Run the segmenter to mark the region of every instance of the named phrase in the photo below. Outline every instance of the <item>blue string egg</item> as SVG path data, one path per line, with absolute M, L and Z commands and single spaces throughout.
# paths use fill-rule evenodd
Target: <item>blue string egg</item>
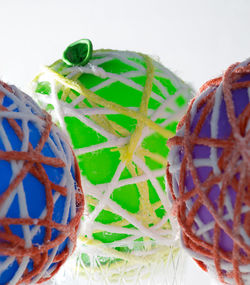
M 50 115 L 40 109 L 36 103 L 28 96 L 13 86 L 0 82 L 0 285 L 11 284 L 33 284 L 42 282 L 52 277 L 72 252 L 75 247 L 77 232 L 83 210 L 83 194 L 81 188 L 79 169 L 73 152 L 62 132 L 51 121 Z

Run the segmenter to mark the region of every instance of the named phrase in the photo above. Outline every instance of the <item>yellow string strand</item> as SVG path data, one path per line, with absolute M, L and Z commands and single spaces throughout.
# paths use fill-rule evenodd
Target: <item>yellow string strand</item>
M 149 56 L 143 55 L 142 55 L 145 61 L 147 67 L 146 74 L 146 82 L 144 87 L 143 94 L 139 110 L 139 112 L 142 116 L 147 117 L 148 109 L 148 104 L 151 94 L 153 84 L 154 72 L 154 68 L 152 60 Z M 142 132 L 145 126 L 145 121 L 138 120 L 137 125 L 135 130 L 131 136 L 129 144 L 123 147 L 125 151 L 121 152 L 121 156 L 120 159 L 126 164 L 132 160 L 132 157 L 134 153 L 138 143 L 142 135 Z
M 163 166 L 164 167 L 168 166 L 167 165 L 167 159 L 166 159 L 160 155 L 159 154 L 150 152 L 150 151 L 139 146 L 136 150 L 135 153 L 138 157 L 142 159 L 146 156 L 157 162 Z
M 94 246 L 99 248 L 103 251 L 107 253 L 108 253 L 109 256 L 113 256 L 115 258 L 119 258 L 124 260 L 122 261 L 128 261 L 132 263 L 145 263 L 152 262 L 153 258 L 152 259 L 153 256 L 158 257 L 165 254 L 167 253 L 167 255 L 170 253 L 171 249 L 169 246 L 158 246 L 165 250 L 164 254 L 164 251 L 158 251 L 154 254 L 148 255 L 143 257 L 143 259 L 139 256 L 131 255 L 131 253 L 129 253 L 118 251 L 110 247 L 104 247 L 102 243 L 100 241 L 89 239 L 83 236 L 80 236 L 79 239 L 86 245 Z
M 154 72 L 154 68 L 153 63 L 151 58 L 145 55 L 141 54 L 145 61 L 147 67 L 146 70 L 146 82 L 144 87 L 143 94 L 139 110 L 139 112 L 132 111 L 131 113 L 134 115 L 139 115 L 142 117 L 137 117 L 137 125 L 135 130 L 131 136 L 130 142 L 126 146 L 115 149 L 120 151 L 121 155 L 121 159 L 125 162 L 129 170 L 133 177 L 137 176 L 135 172 L 131 168 L 131 160 L 142 134 L 143 128 L 147 125 L 147 120 L 156 125 L 154 122 L 147 118 L 148 104 L 151 94 L 153 84 Z M 107 101 L 88 90 L 83 86 L 69 79 L 64 77 L 57 73 L 52 69 L 48 68 L 48 70 L 56 75 L 58 81 L 70 88 L 75 90 L 86 97 L 92 102 L 100 104 L 100 99 L 104 107 L 110 108 L 110 104 L 120 111 L 121 114 L 124 108 L 124 114 L 129 115 L 130 110 L 112 102 Z M 155 224 L 159 218 L 157 218 L 153 210 L 149 212 L 151 206 L 146 204 L 149 202 L 149 191 L 148 186 L 146 182 L 143 182 L 136 185 L 139 186 L 140 198 L 144 202 L 139 204 L 145 206 L 144 208 L 139 210 L 140 214 L 139 220 L 143 220 L 142 216 L 146 214 L 148 219 L 148 212 L 154 221 Z M 148 151 L 143 152 L 142 148 L 138 149 L 138 154 L 141 155 L 146 153 L 151 157 L 156 157 L 158 161 L 165 165 L 166 163 L 164 159 L 158 155 L 155 155 Z M 166 130 L 160 127 L 159 128 L 165 132 Z M 89 96 L 86 96 L 86 92 L 87 92 Z M 132 117 L 136 118 L 135 116 Z
M 146 125 L 151 129 L 157 132 L 167 139 L 173 136 L 175 134 L 158 125 L 147 117 L 148 105 L 152 89 L 154 74 L 154 66 L 151 58 L 145 55 L 140 54 L 144 59 L 147 67 L 146 72 L 146 81 L 140 106 L 139 111 L 134 111 L 119 105 L 113 102 L 108 101 L 100 97 L 93 92 L 89 90 L 84 86 L 73 79 L 66 78 L 54 70 L 52 69 L 63 61 L 59 60 L 49 67 L 45 67 L 48 73 L 52 75 L 54 79 L 63 85 L 69 90 L 72 89 L 84 96 L 94 105 L 101 105 L 106 108 L 135 119 L 137 120 L 137 125 L 135 130 L 131 136 L 130 141 L 126 146 L 121 149 L 117 148 L 121 153 L 122 160 L 126 162 L 129 171 L 132 175 L 134 177 L 138 175 L 131 162 L 133 154 L 136 153 L 139 157 L 146 156 L 150 157 L 163 165 L 166 165 L 166 160 L 162 157 L 149 151 L 137 146 L 142 134 L 143 129 Z M 110 256 L 121 259 L 121 262 L 127 265 L 144 262 L 146 263 L 155 259 L 159 260 L 163 258 L 167 259 L 171 250 L 170 247 L 162 247 L 162 249 L 156 253 L 148 256 L 142 261 L 142 259 L 128 253 L 123 253 L 112 248 L 104 247 L 101 242 L 81 236 L 80 238 L 83 243 L 87 245 L 93 245 L 105 251 Z M 143 221 L 146 215 L 150 214 L 152 223 L 156 224 L 159 220 L 154 211 L 161 205 L 160 201 L 151 205 L 149 202 L 149 189 L 146 181 L 137 184 L 140 194 L 140 208 L 137 219 Z M 109 127 L 102 119 L 107 119 L 105 115 L 95 115 L 90 117 L 97 123 L 101 124 L 104 129 L 114 134 L 114 130 L 117 130 L 117 127 L 112 121 Z M 123 226 L 128 223 L 123 217 L 123 220 L 112 223 L 112 225 Z M 90 196 L 89 199 L 90 199 L 89 203 L 95 205 L 99 202 Z M 116 264 L 106 265 L 110 267 L 121 266 L 120 262 L 114 263 Z M 70 96 L 72 100 L 75 94 Z M 150 246 L 149 248 L 145 248 L 145 250 L 150 250 Z M 34 80 L 34 81 L 38 79 L 38 75 Z M 68 94 L 67 90 L 64 96 Z M 99 271 L 97 267 L 95 271 Z M 120 128 L 118 131 L 121 133 Z
M 174 133 L 170 131 L 165 129 L 158 125 L 150 119 L 138 112 L 129 109 L 119 105 L 113 102 L 107 101 L 107 100 L 100 97 L 93 92 L 89 90 L 82 85 L 68 78 L 66 78 L 55 71 L 51 68 L 47 66 L 45 68 L 47 72 L 53 76 L 57 81 L 66 86 L 76 91 L 80 94 L 86 97 L 87 99 L 91 100 L 97 104 L 101 105 L 108 109 L 115 111 L 118 113 L 122 114 L 135 119 L 141 121 L 150 128 L 157 132 L 167 139 L 173 137 Z

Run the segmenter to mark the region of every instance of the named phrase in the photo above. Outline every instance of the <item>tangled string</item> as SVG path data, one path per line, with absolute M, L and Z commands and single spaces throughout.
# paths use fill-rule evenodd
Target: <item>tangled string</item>
M 75 153 L 79 161 L 87 206 L 84 214 L 83 231 L 79 238 L 83 244 L 80 250 L 79 266 L 90 283 L 95 279 L 97 285 L 105 280 L 105 284 L 109 284 L 109 280 L 117 279 L 121 283 L 126 283 L 125 280 L 133 278 L 137 283 L 142 282 L 153 272 L 157 278 L 154 268 L 165 274 L 166 264 L 171 264 L 177 248 L 178 227 L 168 212 L 168 201 L 165 189 L 165 170 L 167 163 L 167 152 L 165 142 L 174 131 L 169 129 L 184 113 L 187 106 L 186 102 L 193 96 L 191 88 L 163 66 L 152 59 L 148 56 L 128 51 L 101 50 L 93 52 L 93 56 L 88 65 L 68 67 L 60 59 L 47 68 L 34 80 L 34 95 L 40 104 L 50 111 L 54 120 L 69 134 Z M 95 168 L 89 170 L 83 165 L 91 165 L 103 153 L 107 153 L 106 159 L 117 155 L 117 160 L 112 158 L 114 169 L 112 176 L 95 182 L 92 177 L 102 177 L 106 167 L 97 162 Z M 96 133 L 97 138 L 103 137 L 103 141 L 92 141 L 87 132 L 77 135 L 78 130 L 83 127 Z M 75 128 L 75 136 L 72 124 L 67 123 L 74 118 L 79 128 Z M 134 187 L 138 192 L 127 190 L 127 197 L 122 195 L 125 191 L 125 187 Z M 129 122 L 134 121 L 131 129 L 126 127 L 125 120 Z M 135 198 L 129 198 L 130 194 L 139 193 Z M 146 143 L 151 137 L 153 141 L 150 146 Z M 106 213 L 118 219 L 106 218 Z M 153 191 L 157 197 L 155 200 L 151 199 Z M 138 205 L 133 209 L 129 204 L 131 203 Z M 150 165 L 149 160 L 157 166 Z M 122 117 L 123 122 L 116 119 Z M 111 163 L 107 162 L 108 169 Z M 124 176 L 125 170 L 128 176 Z M 159 215 L 159 209 L 163 214 Z
M 212 80 L 203 85 L 198 96 L 191 101 L 188 111 L 179 124 L 177 135 L 167 142 L 171 149 L 167 171 L 167 179 L 173 202 L 173 210 L 182 229 L 182 240 L 184 245 L 202 268 L 216 274 L 221 282 L 232 284 L 250 284 L 250 155 L 250 63 L 249 59 L 243 63 L 230 66 L 223 76 Z M 220 132 L 228 123 L 232 131 L 228 137 L 221 137 Z M 222 103 L 225 107 L 227 120 L 220 120 Z M 202 178 L 202 167 L 211 169 L 207 178 Z M 200 135 L 205 123 L 211 127 L 207 134 Z M 241 92 L 245 92 L 244 100 L 240 103 L 236 96 Z M 202 211 L 206 211 L 209 221 L 204 221 L 201 216 Z M 198 156 L 196 150 L 203 147 L 203 156 Z M 211 198 L 216 189 L 219 189 L 216 199 Z M 240 114 L 236 109 L 236 105 L 241 106 L 242 110 Z M 206 146 L 210 151 L 206 158 L 205 151 Z M 200 114 L 197 123 L 194 122 L 198 112 Z M 230 242 L 222 244 L 223 238 Z M 192 188 L 187 182 L 192 181 Z
M 59 269 L 66 259 L 73 251 L 77 238 L 76 234 L 83 211 L 83 195 L 80 185 L 80 173 L 72 150 L 64 140 L 62 135 L 58 128 L 52 123 L 50 115 L 44 112 L 36 105 L 32 99 L 13 86 L 11 87 L 0 81 L 0 138 L 5 150 L 0 150 L 0 160 L 6 160 L 12 172 L 10 182 L 7 189 L 0 189 L 0 278 L 9 270 L 14 263 L 18 263 L 18 269 L 12 272 L 13 276 L 8 284 L 28 284 L 40 283 L 52 277 Z M 23 181 L 28 175 L 32 175 L 43 185 L 46 198 L 46 205 L 41 210 L 41 215 L 35 218 L 29 213 L 28 196 L 29 191 L 36 191 L 34 186 L 31 190 Z M 58 209 L 55 203 L 64 197 L 65 207 L 60 210 L 62 218 L 60 223 L 55 222 L 54 214 Z M 48 168 L 53 169 L 60 169 L 63 173 L 59 184 L 52 182 L 51 173 L 47 173 Z M 35 126 L 40 135 L 37 145 L 33 147 L 31 142 L 32 138 L 31 125 Z M 10 209 L 13 205 L 15 197 L 17 198 L 20 215 L 15 217 L 10 215 Z M 8 136 L 13 131 L 21 143 L 20 152 Z M 32 241 L 41 233 L 44 228 L 45 232 L 41 245 Z M 43 150 L 46 145 L 53 153 L 51 157 L 44 155 Z M 20 226 L 22 233 L 19 237 L 14 230 L 15 226 Z M 4 121 L 8 122 L 11 130 L 7 133 L 3 125 Z M 71 171 L 75 174 L 75 182 L 72 176 Z M 58 248 L 65 242 L 64 248 Z M 12 103 L 8 105 L 6 100 Z M 38 208 L 43 206 L 37 204 Z

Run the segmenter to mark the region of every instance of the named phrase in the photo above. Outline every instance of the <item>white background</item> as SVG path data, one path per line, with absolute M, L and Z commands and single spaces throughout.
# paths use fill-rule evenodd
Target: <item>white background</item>
M 39 71 L 42 66 L 59 58 L 69 43 L 81 38 L 88 38 L 92 40 L 95 49 L 106 48 L 140 51 L 160 58 L 161 62 L 197 89 L 207 80 L 218 75 L 229 65 L 237 61 L 241 61 L 250 56 L 250 0 L 244 0 L 148 0 L 86 0 L 0 0 L 0 78 L 25 90 L 29 89 L 28 84 Z M 201 271 L 190 259 L 185 273 L 183 285 L 206 285 L 213 284 L 209 276 Z

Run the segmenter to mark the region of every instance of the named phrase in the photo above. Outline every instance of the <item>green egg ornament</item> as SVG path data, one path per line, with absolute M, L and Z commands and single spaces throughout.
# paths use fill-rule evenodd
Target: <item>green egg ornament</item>
M 167 195 L 165 191 L 165 170 L 167 163 L 168 149 L 166 145 L 168 138 L 174 135 L 178 121 L 186 111 L 188 102 L 193 96 L 193 89 L 157 61 L 146 55 L 137 52 L 110 50 L 92 50 L 92 43 L 87 40 L 80 40 L 70 45 L 63 54 L 63 60 L 59 60 L 47 67 L 33 81 L 34 98 L 51 114 L 55 121 L 68 135 L 78 160 L 86 199 L 86 210 L 83 217 L 83 229 L 80 233 L 78 250 L 77 267 L 79 272 L 98 283 L 102 280 L 126 282 L 139 276 L 140 280 L 151 278 L 152 282 L 159 282 L 166 274 L 166 268 L 178 254 L 178 227 L 169 212 Z

